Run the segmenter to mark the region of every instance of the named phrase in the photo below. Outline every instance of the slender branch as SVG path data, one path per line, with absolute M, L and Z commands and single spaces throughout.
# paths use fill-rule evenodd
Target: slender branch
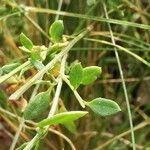
M 58 8 L 57 11 L 60 11 L 62 6 L 63 0 L 59 0 Z M 56 14 L 55 21 L 59 19 L 59 14 Z
M 133 124 L 131 110 L 128 96 L 126 86 L 124 79 L 124 77 L 121 64 L 118 52 L 116 49 L 117 48 L 114 48 L 115 54 L 117 61 L 120 74 L 122 82 L 122 84 L 124 92 L 126 102 L 128 114 L 129 120 L 131 131 L 132 144 L 133 150 L 136 150 L 135 143 L 135 137 L 133 128 Z M 108 22 L 108 26 L 110 33 L 112 42 L 115 46 L 115 41 L 113 35 L 112 28 L 111 30 L 111 26 Z M 109 19 L 106 6 L 104 2 L 103 4 L 104 10 L 106 18 Z
M 102 150 L 107 149 L 105 147 L 107 146 L 116 140 L 117 140 L 127 135 L 132 131 L 130 130 L 132 129 L 128 130 L 112 138 L 101 145 L 94 149 L 95 150 Z M 142 128 L 143 128 L 149 124 L 148 121 L 145 121 L 141 122 L 141 123 L 134 127 L 134 131 L 138 130 Z
M 51 128 L 49 128 L 49 131 L 61 137 L 69 143 L 72 149 L 72 150 L 76 150 L 75 146 L 73 144 L 70 139 L 63 134 L 58 131 L 55 130 Z M 20 121 L 21 119 L 21 118 L 6 110 L 0 107 L 0 112 L 4 113 L 14 118 L 19 118 Z M 32 125 L 36 125 L 36 123 L 32 121 L 26 120 L 24 121 Z M 26 129 L 27 127 L 28 129 L 28 126 L 24 125 Z
M 83 100 L 76 90 L 74 90 L 74 88 L 70 83 L 70 81 L 65 77 L 67 76 L 62 75 L 62 78 L 70 88 L 73 92 L 78 101 L 83 108 L 85 108 L 84 100 Z
M 110 45 L 111 46 L 115 46 L 113 47 L 117 50 L 118 49 L 123 51 L 137 59 L 137 60 L 141 62 L 147 66 L 150 67 L 150 63 L 147 61 L 143 59 L 143 58 L 132 52 L 128 49 L 119 45 L 111 43 L 107 41 L 97 39 L 87 38 L 83 38 L 86 40 L 100 43 Z
M 112 19 L 107 19 L 102 17 L 98 17 L 87 15 L 75 13 L 67 12 L 63 11 L 59 11 L 50 9 L 40 8 L 25 6 L 22 7 L 26 10 L 24 11 L 31 12 L 41 13 L 54 14 L 58 14 L 64 16 L 72 17 L 77 18 L 96 21 L 109 23 L 121 25 L 125 26 L 129 26 L 138 28 L 150 30 L 150 26 L 145 24 L 140 24 L 132 22 L 122 20 Z
M 47 118 L 48 118 L 52 117 L 55 113 L 57 109 L 58 105 L 59 98 L 62 86 L 62 80 L 60 75 L 58 78 L 58 84 L 56 90 L 55 95 L 52 101 L 52 105 L 51 109 Z M 25 150 L 30 150 L 41 137 L 42 137 L 41 134 L 37 133 L 35 136 L 24 149 Z M 63 57 L 60 71 L 61 74 L 64 74 L 65 64 L 67 56 L 67 54 Z M 47 126 L 43 131 L 42 129 L 43 136 L 46 134 L 49 128 L 49 126 Z
M 76 150 L 75 146 L 73 144 L 70 139 L 63 134 L 55 130 L 49 129 L 49 131 L 53 133 L 58 135 L 67 141 L 72 149 L 72 150 Z
M 59 60 L 64 56 L 62 63 L 60 72 L 63 74 L 64 72 L 65 63 L 66 59 L 66 56 L 70 49 L 71 49 L 76 42 L 77 42 L 86 34 L 93 28 L 93 26 L 89 26 L 85 31 L 80 34 L 74 39 L 70 42 L 68 46 L 62 50 L 63 51 L 58 54 L 57 54 L 55 58 L 49 63 L 40 71 L 26 84 L 25 83 L 25 87 L 29 87 L 27 89 L 38 79 L 39 79 L 42 74 L 43 76 L 45 72 L 46 73 L 48 69 L 49 69 Z M 56 91 L 53 101 L 51 109 L 49 113 L 48 118 L 51 117 L 55 114 L 58 104 L 59 97 L 61 89 L 62 83 L 62 81 L 61 76 L 60 76 Z M 29 150 L 35 145 L 37 141 L 43 137 L 47 133 L 49 126 L 48 126 L 44 129 L 39 129 L 36 135 L 35 136 L 24 149 L 25 150 Z M 22 93 L 22 94 L 27 90 L 23 88 Z M 20 96 L 19 94 L 18 96 Z
M 15 147 L 19 137 L 21 131 L 24 125 L 25 121 L 24 117 L 21 117 L 20 124 L 16 133 L 14 137 L 13 141 L 11 145 L 10 150 L 14 150 Z M 29 103 L 32 99 L 37 93 L 37 91 L 40 85 L 38 85 L 40 84 L 36 85 L 33 91 L 29 101 Z
M 98 16 L 98 17 L 87 15 L 75 13 L 67 12 L 63 11 L 59 11 L 50 9 L 40 8 L 35 7 L 25 6 L 22 5 L 22 9 L 23 8 L 25 12 L 32 12 L 41 13 L 54 14 L 54 15 L 58 14 L 62 16 L 65 16 L 83 19 L 87 20 L 91 20 L 95 21 L 104 22 L 108 23 L 121 25 L 125 26 L 129 26 L 143 29 L 150 30 L 150 25 L 136 23 L 123 20 L 111 19 L 109 17 L 109 19 L 101 17 Z M 20 9 L 20 6 L 15 3 L 9 2 L 11 1 L 7 1 L 4 3 L 6 3 L 12 7 L 15 7 Z M 112 10 L 110 13 L 111 13 L 114 11 Z
M 34 25 L 35 29 L 36 28 L 50 41 L 51 41 L 50 37 L 48 35 L 36 22 L 30 17 L 26 14 L 23 15 Z
M 17 15 L 21 14 L 19 13 L 21 12 L 16 12 L 14 13 L 13 13 L 0 17 L 0 21 L 7 18 Z
M 11 145 L 9 150 L 14 150 L 15 147 L 19 137 L 21 131 L 24 125 L 24 118 L 22 117 L 20 121 L 20 124 L 15 135 L 13 139 L 13 141 Z
M 76 43 L 77 42 L 91 30 L 92 30 L 92 27 L 94 26 L 89 26 L 89 27 L 75 38 L 68 44 L 69 45 L 65 47 L 60 53 L 55 56 L 55 58 L 51 61 L 42 69 L 32 78 L 25 84 L 19 89 L 15 92 L 8 98 L 11 100 L 17 100 L 22 94 L 23 96 L 23 93 L 33 85 L 35 81 L 36 81 L 42 76 L 49 70 L 52 69 L 52 68 L 55 64 L 56 63 L 67 53 L 68 53 L 68 52 Z
M 59 98 L 62 86 L 62 80 L 61 76 L 59 76 L 58 83 L 56 90 L 56 92 L 52 102 L 52 106 L 48 116 L 48 118 L 52 117 L 55 113 L 57 109 L 58 105 Z M 60 69 L 60 74 L 64 74 L 65 68 L 65 63 L 67 58 L 67 54 L 63 57 L 62 61 L 61 70 Z

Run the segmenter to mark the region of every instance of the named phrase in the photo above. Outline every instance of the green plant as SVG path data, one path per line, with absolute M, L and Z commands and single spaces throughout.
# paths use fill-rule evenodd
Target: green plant
M 94 0 L 79 1 L 73 0 L 29 0 L 25 1 L 13 0 L 2 0 L 0 3 L 0 129 L 1 138 L 0 143 L 0 149 L 8 149 L 13 150 L 17 147 L 21 149 L 33 147 L 32 149 L 53 149 L 51 150 L 63 149 L 67 150 L 71 148 L 72 150 L 81 149 L 89 150 L 93 149 L 97 150 L 104 149 L 108 150 L 117 149 L 147 149 L 149 146 L 149 112 L 150 108 L 149 103 L 149 76 L 150 58 L 149 54 L 150 44 L 149 31 L 150 27 L 148 24 L 150 16 L 149 14 L 150 2 L 146 1 L 132 0 L 133 1 L 123 0 L 110 1 Z M 106 117 L 111 113 L 114 113 L 120 109 L 116 103 L 112 103 L 107 99 L 101 97 L 113 98 L 123 110 L 118 114 Z M 45 102 L 41 99 L 46 95 Z M 12 141 L 11 146 L 7 141 Z M 83 119 L 78 120 L 82 115 Z M 99 113 L 102 117 L 98 118 Z M 48 24 L 52 24 L 50 28 Z
M 58 103 L 59 105 L 59 97 L 61 90 L 63 80 L 70 88 L 74 94 L 79 103 L 83 108 L 87 107 L 97 114 L 101 116 L 105 116 L 114 114 L 120 111 L 120 108 L 116 102 L 108 99 L 101 98 L 97 98 L 93 100 L 87 101 L 82 99 L 77 90 L 80 85 L 87 85 L 91 84 L 100 76 L 101 72 L 101 67 L 95 66 L 89 66 L 84 68 L 80 63 L 74 63 L 70 68 L 67 75 L 65 72 L 67 55 L 69 51 L 74 45 L 77 42 L 91 30 L 93 26 L 90 26 L 84 31 L 77 36 L 71 41 L 67 41 L 63 36 L 64 25 L 62 20 L 56 20 L 50 27 L 49 35 L 52 40 L 50 47 L 35 45 L 33 43 L 23 32 L 20 36 L 20 41 L 22 45 L 20 48 L 22 51 L 28 54 L 28 59 L 23 65 L 13 64 L 7 65 L 2 67 L 3 74 L 0 78 L 1 83 L 13 76 L 18 72 L 20 72 L 20 77 L 24 74 L 23 70 L 36 69 L 38 73 L 29 80 L 9 97 L 9 101 L 19 101 L 23 94 L 28 91 L 29 88 L 34 85 L 36 90 L 34 91 L 32 96 L 23 113 L 23 122 L 26 122 L 26 120 L 31 120 L 35 119 L 39 120 L 37 127 L 37 133 L 35 137 L 29 142 L 21 145 L 20 149 L 29 150 L 36 146 L 40 140 L 46 135 L 48 130 L 51 125 L 62 124 L 70 130 L 70 128 L 66 124 L 74 125 L 74 121 L 82 117 L 88 113 L 88 111 L 68 111 L 64 109 L 65 112 L 59 112 Z M 47 118 L 41 120 L 43 113 L 47 113 Z M 43 92 L 38 92 L 39 87 L 43 88 Z M 54 67 L 58 74 L 54 74 L 54 70 L 53 72 Z M 50 110 L 49 113 L 47 112 L 49 107 Z M 5 73 L 6 69 L 8 74 Z

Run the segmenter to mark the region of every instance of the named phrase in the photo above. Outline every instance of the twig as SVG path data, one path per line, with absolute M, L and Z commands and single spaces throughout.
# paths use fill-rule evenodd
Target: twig
M 76 42 L 77 42 L 91 30 L 93 26 L 89 26 L 87 29 L 87 30 L 84 31 L 71 41 L 62 51 L 63 52 L 61 52 L 55 56 L 55 58 L 51 61 L 42 69 L 32 78 L 25 84 L 19 89 L 10 96 L 9 99 L 16 100 L 22 95 L 23 95 L 23 93 L 33 85 L 35 81 L 36 81 L 42 76 L 50 69 L 54 66 L 56 62 L 57 62 L 73 47 Z
M 15 135 L 12 143 L 10 147 L 10 150 L 14 150 L 15 147 L 19 137 L 21 131 L 23 127 L 25 122 L 24 117 L 21 117 L 20 122 L 20 124 Z M 39 85 L 40 84 L 36 85 L 33 91 L 29 101 L 29 103 L 32 99 L 37 93 L 38 87 L 39 89 Z
M 93 28 L 93 26 L 89 26 L 85 31 L 80 34 L 74 39 L 70 42 L 68 46 L 61 51 L 63 52 L 61 52 L 49 63 L 40 71 L 26 84 L 25 85 L 24 87 L 28 87 L 27 88 L 22 90 L 23 92 L 31 86 L 36 80 L 40 78 L 40 76 L 47 72 L 47 70 L 51 68 L 54 64 L 64 56 L 67 55 L 67 54 L 72 47 L 73 47 L 76 42 L 77 42 L 86 34 Z M 53 101 L 51 109 L 49 113 L 48 117 L 52 117 L 54 115 L 57 108 L 59 96 L 61 89 L 62 83 L 62 79 L 60 78 L 58 83 L 55 95 Z M 24 149 L 25 150 L 29 150 L 35 145 L 38 140 L 39 140 L 46 135 L 49 127 L 48 125 L 46 128 L 42 129 L 39 130 L 35 136 L 28 144 Z M 61 65 L 61 73 L 65 72 L 64 71 L 65 61 L 66 57 L 63 58 L 63 63 Z M 20 96 L 19 93 L 18 96 Z
M 116 49 L 117 48 L 114 48 L 115 54 L 117 61 L 120 74 L 121 80 L 122 80 L 122 84 L 124 92 L 126 102 L 128 114 L 129 120 L 131 131 L 132 144 L 133 150 L 136 150 L 135 143 L 135 139 L 133 127 L 132 117 L 130 105 L 128 96 L 126 86 L 124 79 L 124 77 L 121 64 L 118 52 Z M 112 42 L 115 46 L 115 41 L 114 39 L 112 30 L 110 25 L 108 22 L 108 26 L 110 33 Z M 106 18 L 109 19 L 106 6 L 104 2 L 103 4 L 104 10 Z
M 55 134 L 56 134 L 61 137 L 65 140 L 67 141 L 65 142 L 68 142 L 72 148 L 72 150 L 76 150 L 73 144 L 70 139 L 63 134 L 58 131 L 55 130 L 51 128 L 49 128 L 49 131 Z M 20 121 L 21 119 L 21 118 L 6 110 L 0 107 L 0 112 L 4 113 L 14 118 L 19 118 Z M 36 125 L 36 123 L 32 121 L 25 120 L 25 122 L 30 123 L 28 124 Z M 28 126 L 24 125 L 26 129 L 27 127 L 28 129 Z
M 112 138 L 106 142 L 94 149 L 95 150 L 104 150 L 104 148 L 114 141 L 120 139 L 120 138 L 125 136 L 129 134 L 131 131 L 131 129 L 118 135 Z M 148 125 L 148 122 L 146 121 L 144 121 L 142 122 L 136 126 L 135 126 L 133 130 L 135 131 L 140 129 Z
M 61 74 L 62 78 L 70 88 L 73 92 L 76 98 L 82 107 L 85 108 L 85 105 L 83 100 L 80 96 L 76 90 L 74 90 L 74 88 L 70 83 L 70 81 L 65 77 L 67 76 L 62 75 Z
M 52 101 L 52 105 L 51 109 L 47 118 L 48 118 L 52 117 L 55 113 L 57 109 L 58 105 L 59 97 L 61 91 L 62 85 L 62 81 L 61 76 L 59 76 L 58 83 L 56 90 L 55 95 Z M 42 132 L 42 134 L 37 133 L 35 136 L 24 149 L 25 150 L 29 150 L 35 145 L 38 140 L 42 138 L 42 136 L 44 136 L 47 132 L 49 128 L 49 126 L 47 126 Z M 67 54 L 63 57 L 60 71 L 63 75 L 64 74 L 65 64 L 67 56 Z
M 57 11 L 60 11 L 62 6 L 63 0 L 59 0 L 58 8 Z M 55 18 L 55 21 L 59 19 L 59 14 L 57 14 Z
M 124 138 L 122 138 L 122 137 L 118 139 L 119 141 L 127 145 L 132 146 L 132 143 L 128 140 Z M 104 136 L 111 138 L 113 138 L 115 136 L 111 133 L 106 132 L 102 132 L 101 135 Z M 143 148 L 143 146 L 141 145 L 136 144 L 136 146 L 135 144 L 136 148 L 142 150 Z

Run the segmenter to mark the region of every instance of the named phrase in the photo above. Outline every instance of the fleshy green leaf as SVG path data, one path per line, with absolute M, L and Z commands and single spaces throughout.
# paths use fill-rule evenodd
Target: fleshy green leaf
M 74 121 L 82 117 L 88 113 L 87 111 L 72 111 L 68 112 L 65 112 L 57 114 L 50 118 L 42 120 L 44 121 L 39 122 L 37 126 L 40 127 L 44 127 L 48 125 L 50 125 L 62 124 L 72 121 Z
M 19 63 L 14 63 L 6 65 L 1 68 L 3 72 L 4 73 L 8 73 L 15 69 L 16 68 L 21 64 Z
M 79 86 L 82 80 L 83 73 L 83 69 L 81 65 L 81 63 L 78 63 L 73 66 L 72 67 L 70 71 L 69 78 L 69 80 L 71 84 L 74 88 L 75 89 L 77 89 Z
M 53 42 L 55 43 L 63 41 L 62 40 L 62 36 L 64 31 L 64 27 L 63 22 L 62 20 L 58 20 L 56 21 L 50 26 L 49 33 L 51 37 Z
M 71 121 L 61 124 L 72 133 L 75 133 L 76 131 L 76 126 L 74 122 L 75 121 Z M 67 110 L 64 105 L 62 101 L 59 111 L 59 113 L 66 112 L 67 112 Z
M 72 121 L 68 122 L 61 124 L 72 133 L 76 133 L 76 126 L 74 122 Z
M 106 116 L 114 114 L 120 111 L 121 111 L 121 110 L 118 104 L 115 102 L 109 99 L 101 98 L 97 98 L 91 101 L 86 103 L 87 106 L 91 108 L 91 110 L 97 114 L 102 116 Z
M 33 98 L 30 103 L 29 103 L 25 109 L 24 113 L 23 115 L 26 120 L 31 120 L 36 118 L 40 118 L 43 113 L 46 112 L 47 108 L 49 107 L 50 99 L 49 92 L 47 91 L 45 92 L 40 93 L 34 97 Z
M 35 60 L 41 60 L 41 55 L 40 51 L 36 50 L 37 51 L 32 51 L 31 54 L 31 58 Z
M 29 50 L 31 50 L 33 48 L 33 44 L 31 40 L 23 33 L 21 33 L 20 36 L 20 41 L 23 46 Z
M 89 66 L 91 67 L 87 67 L 83 69 L 83 73 L 82 82 L 83 85 L 87 85 L 93 83 L 101 73 L 101 67 L 95 66 Z

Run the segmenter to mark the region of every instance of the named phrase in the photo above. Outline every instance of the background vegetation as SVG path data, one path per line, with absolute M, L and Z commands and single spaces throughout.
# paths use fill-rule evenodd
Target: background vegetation
M 79 92 L 82 97 L 87 99 L 91 99 L 95 97 L 104 97 L 113 99 L 118 103 L 122 110 L 121 112 L 113 116 L 107 117 L 98 117 L 91 112 L 90 114 L 76 123 L 77 131 L 73 134 L 61 126 L 53 126 L 51 131 L 43 141 L 40 149 L 50 149 L 54 150 L 61 149 L 70 149 L 68 142 L 62 137 L 53 132 L 55 129 L 69 138 L 77 149 L 89 150 L 94 149 L 123 150 L 132 149 L 132 142 L 130 132 L 131 131 L 125 95 L 122 84 L 119 69 L 123 72 L 125 82 L 132 115 L 133 124 L 136 145 L 136 149 L 150 149 L 150 120 L 149 116 L 150 112 L 150 25 L 150 1 L 146 0 L 117 0 L 113 1 L 101 0 L 94 1 L 78 0 L 17 0 L 4 0 L 0 2 L 0 66 L 14 62 L 18 62 L 22 63 L 28 56 L 17 47 L 20 46 L 19 36 L 22 31 L 32 40 L 35 45 L 49 45 L 50 39 L 48 35 L 49 26 L 54 22 L 56 16 L 64 21 L 65 31 L 66 38 L 71 38 L 71 36 L 75 36 L 89 25 L 94 23 L 94 27 L 92 31 L 76 44 L 69 52 L 68 63 L 69 64 L 77 60 L 81 61 L 83 66 L 88 66 L 93 65 L 102 67 L 102 75 L 94 84 L 86 87 L 80 87 Z M 7 101 L 8 96 L 12 94 L 21 85 L 27 81 L 25 80 L 34 75 L 37 71 L 33 69 L 26 73 L 24 77 L 15 83 L 5 82 L 0 85 L 0 150 L 8 150 L 20 123 L 18 119 L 20 115 L 17 110 L 18 106 Z M 81 108 L 69 88 L 64 83 L 61 98 L 68 110 L 80 110 Z M 17 147 L 26 141 L 29 141 L 35 133 L 35 128 L 27 124 L 19 134 L 19 138 L 17 142 Z M 122 67 L 118 68 L 115 52 L 118 51 Z M 87 2 L 93 2 L 93 5 L 88 5 Z M 27 97 L 32 93 L 28 92 Z M 111 42 L 114 38 L 115 43 Z M 113 37 L 111 33 L 112 29 Z

